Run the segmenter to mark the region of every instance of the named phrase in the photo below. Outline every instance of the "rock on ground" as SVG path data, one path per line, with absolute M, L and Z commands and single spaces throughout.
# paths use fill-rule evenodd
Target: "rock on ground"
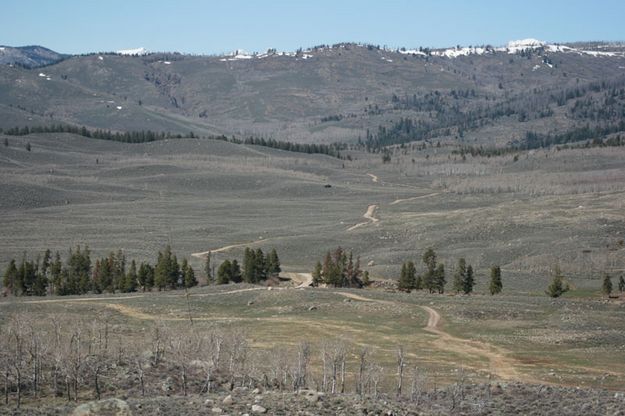
M 71 415 L 72 416 L 133 416 L 129 406 L 125 401 L 114 398 L 104 400 L 85 403 L 75 408 Z

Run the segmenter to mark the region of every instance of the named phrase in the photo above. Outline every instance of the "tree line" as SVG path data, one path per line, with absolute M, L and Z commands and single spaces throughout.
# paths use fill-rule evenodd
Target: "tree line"
M 368 272 L 362 272 L 360 265 L 360 257 L 356 257 L 355 261 L 351 250 L 349 253 L 340 247 L 339 247 L 332 252 L 328 251 L 324 258 L 323 263 L 317 262 L 312 274 L 312 286 L 318 286 L 323 284 L 336 287 L 340 287 L 361 288 L 369 284 L 369 279 Z
M 93 264 L 89 248 L 79 246 L 70 250 L 64 263 L 58 250 L 53 256 L 49 249 L 44 252 L 43 256 L 33 260 L 28 260 L 25 255 L 19 262 L 12 258 L 6 269 L 3 278 L 5 294 L 10 293 L 15 296 L 78 295 L 89 293 L 126 293 L 142 291 L 190 288 L 198 284 L 194 269 L 189 265 L 186 258 L 179 262 L 168 245 L 163 252 L 158 252 L 157 261 L 154 266 L 146 262 L 138 263 L 134 260 L 129 262 L 122 250 L 111 252 L 108 256 L 96 259 Z
M 281 271 L 281 264 L 275 247 L 265 255 L 261 248 L 254 250 L 246 246 L 244 251 L 243 264 L 243 270 L 236 259 L 226 259 L 220 264 L 215 277 L 211 269 L 211 253 L 207 253 L 207 259 L 205 265 L 205 271 L 209 282 L 213 281 L 217 284 L 239 283 L 243 282 L 253 284 L 264 282 L 269 278 L 274 278 L 278 276 Z
M 38 133 L 68 133 L 90 138 L 128 143 L 143 143 L 166 139 L 201 138 L 191 131 L 185 134 L 166 132 L 156 132 L 149 130 L 118 132 L 114 132 L 110 130 L 94 129 L 89 129 L 84 126 L 80 127 L 66 124 L 53 124 L 46 126 L 31 126 L 15 127 L 4 130 L 0 128 L 0 133 L 15 136 L 23 136 Z M 322 154 L 342 159 L 340 151 L 344 146 L 340 144 L 306 144 L 281 141 L 259 137 L 251 137 L 240 139 L 233 136 L 229 138 L 224 135 L 217 136 L 204 136 L 203 139 L 220 140 L 235 144 L 240 144 L 262 146 L 292 152 L 311 154 Z M 9 143 L 5 141 L 5 146 Z
M 438 263 L 436 253 L 432 248 L 428 248 L 424 253 L 422 257 L 422 261 L 426 269 L 424 273 L 417 275 L 416 268 L 413 261 L 403 262 L 397 289 L 409 292 L 413 290 L 427 290 L 431 293 L 444 293 L 447 282 L 446 277 L 445 267 L 443 263 Z M 473 268 L 471 264 L 467 264 L 466 259 L 460 258 L 453 276 L 452 286 L 455 293 L 461 293 L 468 294 L 472 293 L 476 282 Z M 503 288 L 501 276 L 501 268 L 498 266 L 492 266 L 490 273 L 490 280 L 489 291 L 492 295 L 500 293 Z

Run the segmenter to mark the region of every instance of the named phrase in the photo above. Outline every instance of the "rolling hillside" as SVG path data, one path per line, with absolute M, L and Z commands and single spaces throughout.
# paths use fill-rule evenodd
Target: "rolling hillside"
M 510 43 L 505 47 L 457 47 L 443 50 L 415 49 L 390 50 L 370 45 L 344 44 L 316 47 L 294 53 L 245 54 L 239 51 L 227 56 L 193 56 L 174 53 L 153 53 L 144 55 L 98 54 L 71 57 L 53 65 L 31 70 L 9 65 L 0 66 L 0 127 L 6 129 L 17 126 L 65 123 L 119 131 L 138 130 L 168 131 L 178 133 L 250 135 L 302 142 L 352 142 L 386 138 L 383 142 L 399 143 L 432 138 L 467 143 L 505 144 L 523 140 L 527 131 L 543 133 L 565 131 L 583 126 L 609 125 L 622 118 L 625 105 L 625 53 L 622 45 L 594 43 L 555 45 L 529 39 Z M 409 120 L 413 128 L 406 130 L 402 120 Z

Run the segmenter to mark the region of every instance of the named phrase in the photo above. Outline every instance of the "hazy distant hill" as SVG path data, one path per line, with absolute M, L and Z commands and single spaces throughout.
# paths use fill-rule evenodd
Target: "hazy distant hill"
M 371 45 L 344 44 L 317 47 L 292 53 L 247 54 L 239 51 L 227 56 L 191 56 L 174 53 L 131 56 L 112 54 L 76 56 L 37 70 L 0 65 L 0 127 L 5 129 L 19 125 L 42 125 L 61 122 L 113 130 L 193 131 L 197 134 L 255 135 L 295 141 L 324 142 L 384 139 L 384 143 L 397 143 L 421 139 L 456 140 L 467 143 L 505 143 L 522 141 L 528 131 L 543 133 L 565 131 L 587 125 L 594 127 L 613 124 L 623 120 L 625 112 L 625 50 L 621 44 L 584 43 L 558 45 L 527 39 L 510 43 L 504 47 L 456 47 L 442 50 L 418 49 L 389 50 Z
M 41 46 L 34 45 L 32 46 L 15 47 L 5 46 L 0 46 L 0 64 L 17 65 L 29 68 L 35 68 L 52 64 L 58 62 L 68 56 L 56 52 Z

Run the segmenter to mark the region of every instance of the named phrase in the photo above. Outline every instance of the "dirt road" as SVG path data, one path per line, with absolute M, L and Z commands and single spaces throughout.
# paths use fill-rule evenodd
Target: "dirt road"
M 372 182 L 377 183 L 379 182 L 379 180 L 378 176 L 375 175 L 370 173 L 367 173 L 367 176 L 371 177 L 372 181 Z
M 192 253 L 191 256 L 198 258 L 204 258 L 210 253 L 221 253 L 229 250 L 235 248 L 250 246 L 258 243 L 267 241 L 270 239 L 261 239 L 249 242 L 230 245 L 219 248 L 206 251 L 202 252 Z
M 434 309 L 428 306 L 418 306 L 428 313 L 428 320 L 424 329 L 429 332 L 439 337 L 432 343 L 439 349 L 451 352 L 460 356 L 466 356 L 470 358 L 478 357 L 482 357 L 488 360 L 489 364 L 489 371 L 500 378 L 507 380 L 516 380 L 533 383 L 542 383 L 542 381 L 534 379 L 518 372 L 516 367 L 520 364 L 517 361 L 509 357 L 509 353 L 501 348 L 484 342 L 456 337 L 443 330 L 440 326 L 441 320 L 440 314 Z M 359 301 L 380 303 L 381 304 L 395 305 L 397 303 L 389 301 L 374 299 L 351 293 L 343 292 L 333 292 L 342 296 Z
M 360 227 L 370 224 L 379 222 L 379 219 L 375 217 L 375 211 L 377 210 L 378 206 L 379 205 L 372 204 L 374 205 L 369 205 L 367 210 L 363 216 L 367 221 L 356 224 L 355 225 L 348 228 L 347 231 L 351 231 Z
M 431 193 L 429 194 L 402 199 L 397 199 L 390 203 L 389 205 L 394 205 L 405 202 L 416 200 L 423 199 L 439 195 L 442 194 L 439 192 L 435 192 L 437 193 Z

